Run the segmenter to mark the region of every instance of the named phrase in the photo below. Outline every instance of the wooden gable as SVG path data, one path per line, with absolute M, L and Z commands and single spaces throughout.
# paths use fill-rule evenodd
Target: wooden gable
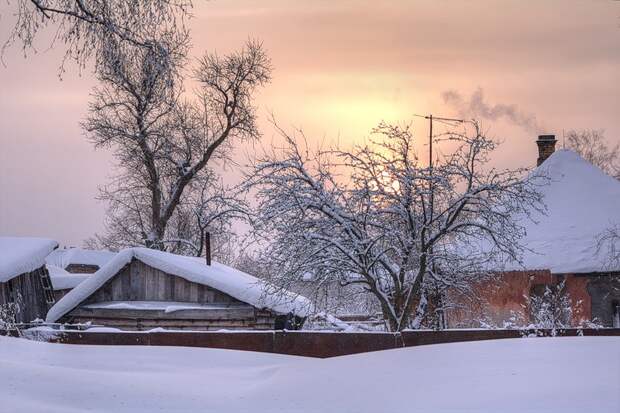
M 287 316 L 277 316 L 269 310 L 256 308 L 223 292 L 205 285 L 192 282 L 152 267 L 134 258 L 133 260 L 77 306 L 62 317 L 63 322 L 86 323 L 86 322 L 128 330 L 147 330 L 159 327 L 174 329 L 205 330 L 234 329 L 273 329 L 277 319 L 280 325 L 287 320 Z M 165 307 L 169 304 L 177 307 L 173 312 L 153 306 L 154 302 L 161 302 Z M 114 306 L 115 301 L 129 304 L 121 307 Z M 146 308 L 142 308 L 138 305 L 132 306 L 132 302 L 137 304 L 147 302 Z M 178 307 L 179 303 L 188 303 L 188 308 Z
M 200 303 L 245 304 L 231 296 L 213 288 L 186 280 L 184 278 L 169 274 L 145 264 L 137 259 L 133 260 L 84 301 L 83 304 L 112 301 L 162 301 Z

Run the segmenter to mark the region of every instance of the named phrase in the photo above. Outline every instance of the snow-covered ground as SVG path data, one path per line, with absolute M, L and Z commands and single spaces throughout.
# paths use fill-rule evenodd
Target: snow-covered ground
M 253 412 L 373 412 L 581 412 L 620 412 L 620 337 L 531 338 L 435 345 L 363 354 L 322 360 L 269 354 L 226 350 L 173 347 L 87 346 L 52 344 L 0 337 L 0 411 L 41 412 Z

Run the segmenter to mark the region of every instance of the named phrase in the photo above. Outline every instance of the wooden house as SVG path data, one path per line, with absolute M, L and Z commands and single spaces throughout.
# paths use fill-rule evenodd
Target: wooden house
M 37 238 L 0 237 L 0 307 L 2 315 L 0 322 L 28 322 L 38 319 L 44 319 L 48 310 L 55 302 L 53 291 L 48 272 L 45 266 L 45 257 L 58 245 L 55 241 Z
M 311 308 L 310 302 L 303 297 L 284 291 L 277 292 L 264 282 L 250 275 L 218 263 L 207 265 L 203 259 L 182 256 L 144 248 L 130 248 L 120 252 L 99 270 L 64 296 L 48 313 L 47 322 L 85 323 L 85 322 L 128 330 L 146 330 L 157 328 L 196 330 L 245 329 L 265 330 L 300 327 Z

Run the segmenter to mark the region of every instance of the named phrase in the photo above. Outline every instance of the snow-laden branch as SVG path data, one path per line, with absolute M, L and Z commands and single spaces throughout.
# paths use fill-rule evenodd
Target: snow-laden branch
M 445 289 L 467 290 L 472 281 L 491 276 L 503 257 L 518 259 L 523 251 L 520 241 L 525 234 L 515 219 L 517 215 L 529 216 L 532 211 L 544 211 L 538 187 L 545 177 L 526 175 L 523 170 L 496 170 L 484 167 L 497 144 L 484 136 L 476 123 L 471 123 L 466 130 L 453 132 L 438 139 L 436 145 L 447 144 L 446 155 L 437 160 L 432 170 L 420 162 L 414 150 L 411 128 L 383 124 L 375 129 L 375 139 L 368 144 L 350 151 L 330 150 L 313 153 L 280 128 L 287 146 L 267 153 L 254 164 L 247 185 L 257 190 L 258 206 L 257 228 L 271 238 L 265 255 L 278 265 L 277 282 L 284 284 L 298 280 L 301 274 L 312 273 L 315 280 L 334 279 L 346 286 L 352 277 L 372 294 L 391 329 L 396 330 L 418 326 L 443 303 Z

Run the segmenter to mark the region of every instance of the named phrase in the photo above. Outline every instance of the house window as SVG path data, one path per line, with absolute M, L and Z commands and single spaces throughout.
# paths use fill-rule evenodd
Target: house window
M 612 304 L 612 312 L 613 316 L 612 321 L 612 326 L 615 328 L 620 328 L 620 302 L 618 301 L 613 301 Z
M 55 302 L 54 294 L 51 282 L 49 275 L 47 271 L 43 270 L 44 271 L 40 271 L 40 278 L 42 287 L 47 304 L 54 304 Z

